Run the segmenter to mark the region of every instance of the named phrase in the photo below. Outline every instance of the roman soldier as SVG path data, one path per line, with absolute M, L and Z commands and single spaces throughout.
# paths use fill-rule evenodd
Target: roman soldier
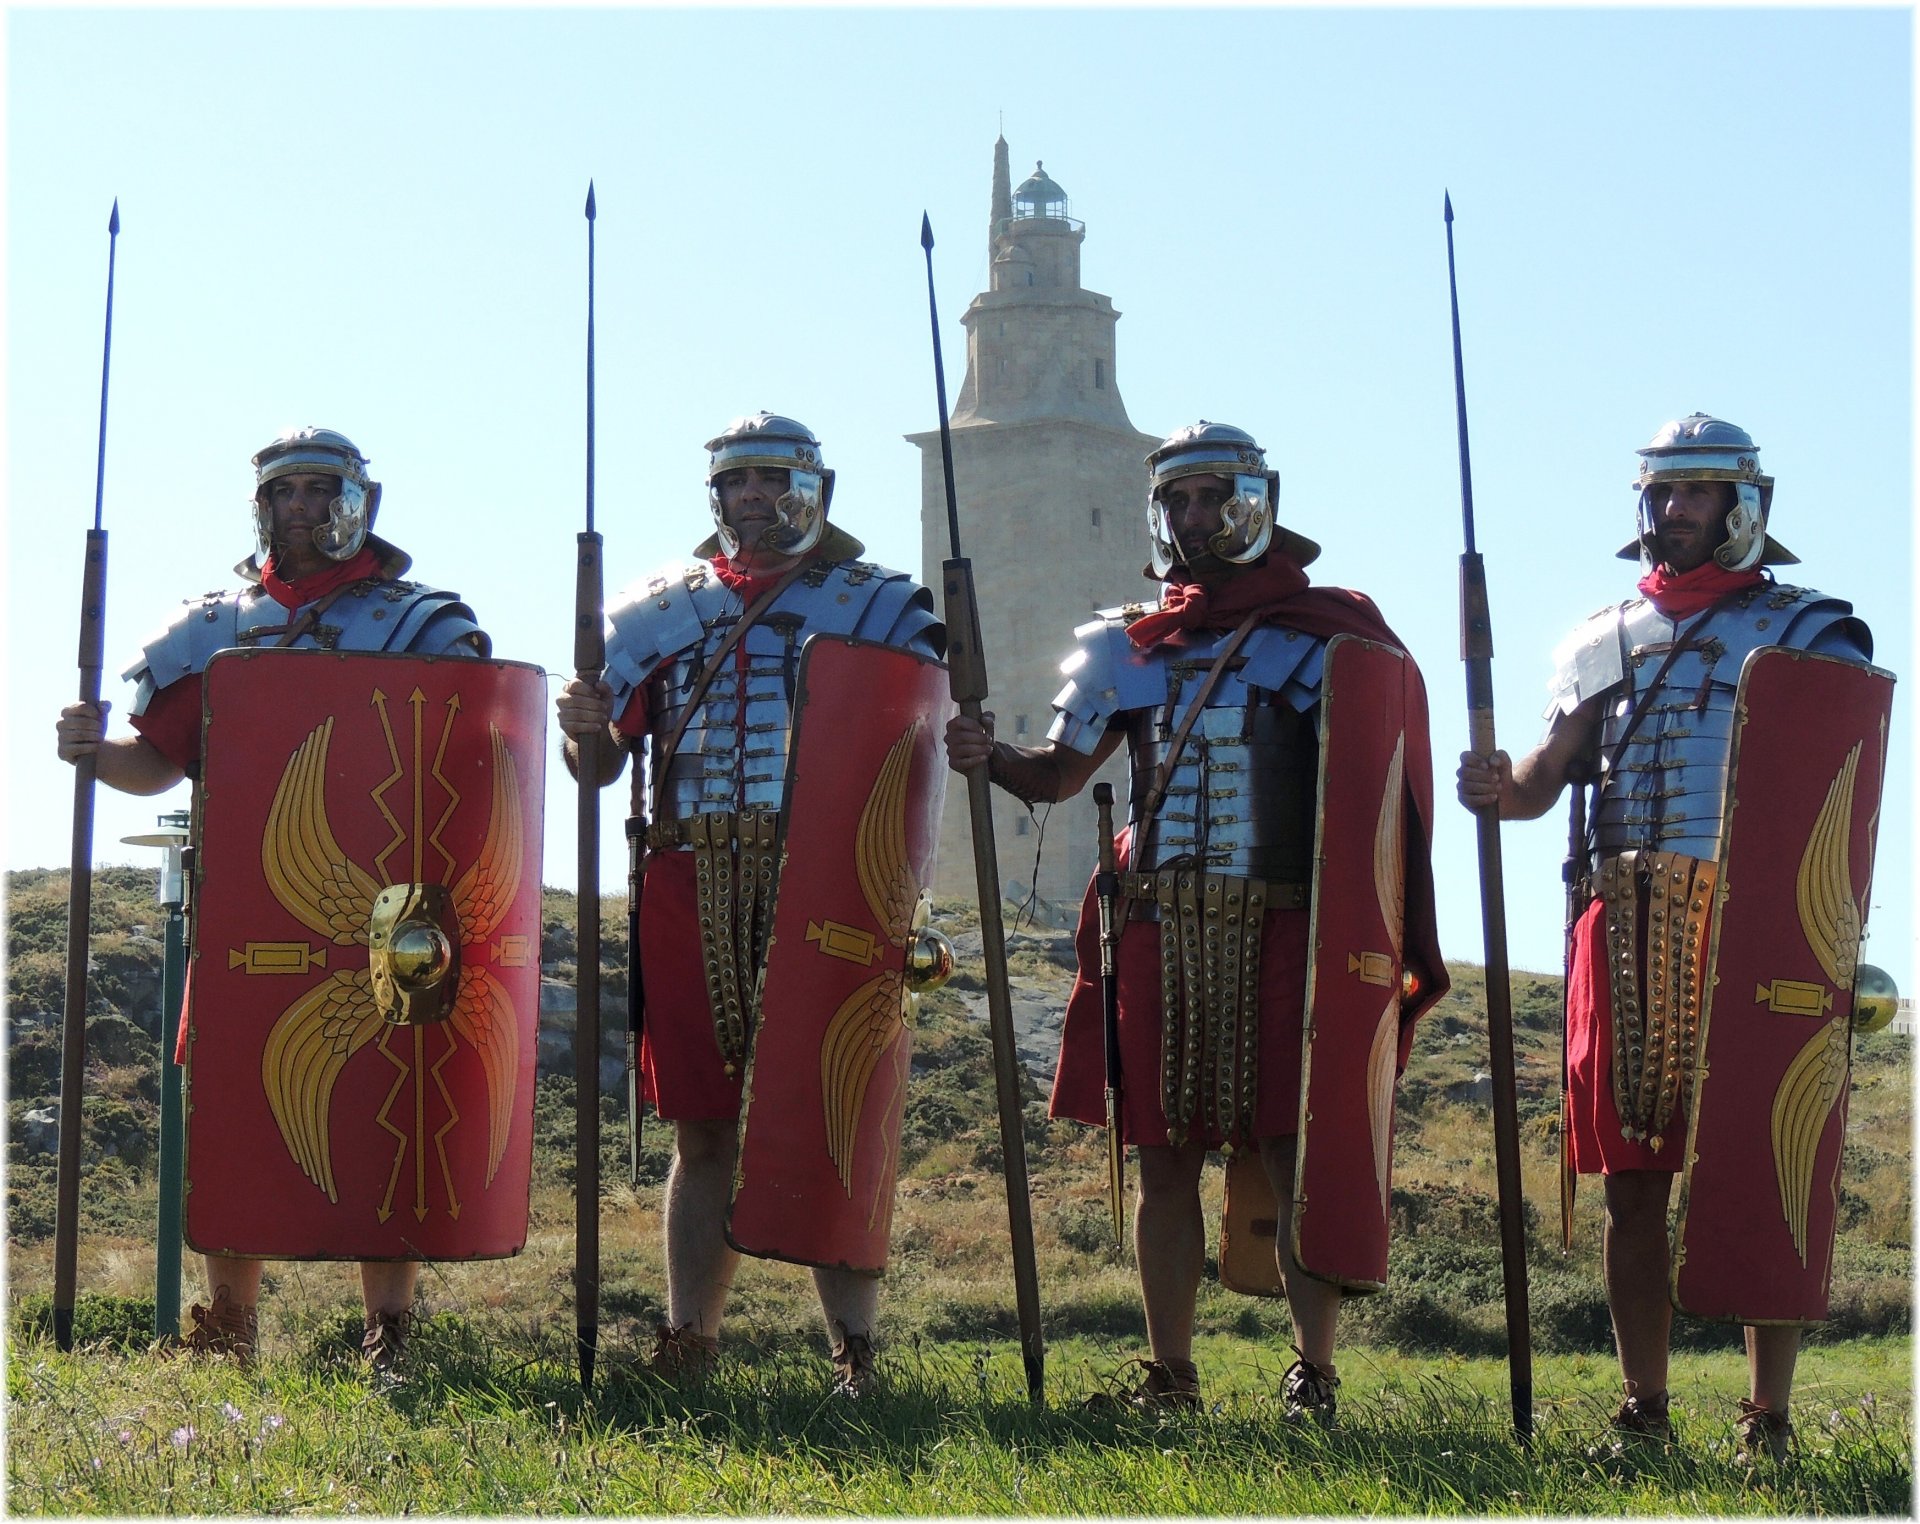
M 1565 1043 L 1564 1168 L 1605 1179 L 1605 1279 L 1626 1394 L 1612 1421 L 1625 1434 L 1668 1438 L 1668 1345 L 1674 1308 L 1745 1324 L 1750 1383 L 1737 1423 L 1747 1454 L 1785 1456 L 1790 1392 L 1801 1326 L 1825 1316 L 1848 1048 L 1892 680 L 1871 668 L 1872 636 L 1845 600 L 1778 581 L 1768 568 L 1797 561 L 1768 531 L 1773 485 L 1746 430 L 1698 412 L 1666 424 L 1639 453 L 1637 531 L 1620 556 L 1640 563 L 1639 596 L 1591 616 L 1557 649 L 1545 738 L 1524 757 L 1462 755 L 1457 789 L 1463 805 L 1516 820 L 1540 817 L 1573 781 L 1575 828 Z M 1675 1175 L 1684 1177 L 1671 1250 L 1667 1217 Z
M 1414 1021 L 1449 985 L 1434 927 L 1430 862 L 1431 781 L 1424 687 L 1416 666 L 1366 596 L 1310 585 L 1305 570 L 1320 547 L 1274 519 L 1279 477 L 1246 431 L 1206 420 L 1175 432 L 1148 457 L 1149 574 L 1166 584 L 1159 603 L 1109 609 L 1078 628 L 1046 744 L 1013 746 L 961 716 L 948 724 L 948 759 L 957 770 L 985 765 L 992 780 L 1027 803 L 1072 796 L 1124 741 L 1132 761 L 1128 824 L 1118 855 L 1117 1028 L 1104 1035 L 1098 935 L 1091 888 L 1076 938 L 1080 974 L 1069 1001 L 1051 1113 L 1098 1126 L 1103 1120 L 1103 1046 L 1117 1042 L 1123 1137 L 1140 1148 L 1134 1234 L 1151 1356 L 1128 1402 L 1140 1408 L 1200 1405 L 1190 1340 L 1204 1253 L 1199 1178 L 1209 1150 L 1231 1150 L 1221 1278 L 1234 1288 L 1288 1299 L 1298 1354 L 1281 1392 L 1288 1417 L 1332 1423 L 1336 1407 L 1335 1332 L 1341 1296 L 1384 1285 L 1394 1080 L 1409 1051 Z
M 369 478 L 367 457 L 341 432 L 311 427 L 282 434 L 254 456 L 255 486 L 249 509 L 255 549 L 235 569 L 245 586 L 188 600 L 182 613 L 148 640 L 124 676 L 138 685 L 130 713 L 131 735 L 104 739 L 107 704 L 66 706 L 58 721 L 58 754 L 69 763 L 92 754 L 100 781 L 131 794 L 155 794 L 202 773 L 203 697 L 210 663 L 223 652 L 280 649 L 486 657 L 491 643 L 459 595 L 405 579 L 412 558 L 373 532 L 381 501 L 381 484 Z M 209 1304 L 192 1306 L 188 1351 L 251 1360 L 258 1335 L 257 1307 L 264 1259 L 209 1249 L 205 1256 Z M 366 1321 L 362 1355 L 377 1372 L 395 1369 L 411 1327 L 419 1258 L 369 1256 L 360 1265 Z M 216 1159 L 190 1135 L 188 1169 L 196 1208 L 219 1200 L 246 1212 L 248 1192 L 239 1155 Z M 296 690 L 273 695 L 274 707 L 319 719 L 313 697 Z M 175 1061 L 187 1064 L 196 1018 L 208 1016 L 190 996 Z M 213 1096 L 196 1083 L 196 1116 L 231 1107 L 235 1098 Z M 243 739 L 250 729 L 244 716 L 231 717 Z
M 835 478 L 812 431 L 792 418 L 763 412 L 735 420 L 708 444 L 707 489 L 714 530 L 687 561 L 631 584 L 608 608 L 604 680 L 567 683 L 557 707 L 568 738 L 612 727 L 603 784 L 636 753 L 635 816 L 628 829 L 645 844 L 635 956 L 645 1012 L 638 1059 L 642 1094 L 674 1128 L 674 1157 L 666 1187 L 667 1310 L 650 1363 L 668 1378 L 696 1377 L 712 1365 L 739 1252 L 810 1264 L 828 1331 L 839 1393 L 859 1397 L 873 1382 L 879 1273 L 884 1261 L 906 1069 L 904 954 L 929 876 L 943 783 L 934 736 L 945 701 L 944 635 L 928 590 L 904 574 L 861 560 L 862 544 L 828 520 Z

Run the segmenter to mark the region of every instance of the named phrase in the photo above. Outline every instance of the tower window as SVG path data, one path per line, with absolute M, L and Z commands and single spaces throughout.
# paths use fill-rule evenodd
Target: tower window
M 1026 272 L 1026 283 L 1029 287 L 1033 286 L 1035 282 L 1034 277 L 1034 273 L 1031 269 Z
M 1004 357 L 997 357 L 997 376 L 1004 379 L 1006 372 L 1006 361 Z
M 1015 714 L 1015 734 L 1019 737 L 1025 737 L 1029 732 L 1029 717 L 1025 714 Z
M 1095 507 L 1090 510 L 1090 519 L 1091 527 L 1097 529 L 1101 527 L 1102 519 L 1101 508 Z
M 1105 367 L 1103 358 L 1094 358 L 1093 363 L 1093 375 L 1095 388 L 1102 390 L 1106 389 Z
M 1015 834 L 1020 837 L 1024 837 L 1030 834 L 1030 819 L 1025 816 L 1018 816 L 1015 820 Z

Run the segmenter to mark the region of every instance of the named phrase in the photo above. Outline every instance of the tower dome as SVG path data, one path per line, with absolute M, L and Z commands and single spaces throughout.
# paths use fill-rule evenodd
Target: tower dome
M 1041 217 L 1066 219 L 1069 215 L 1069 198 L 1063 188 L 1045 174 L 1043 161 L 1036 161 L 1036 171 L 1012 192 L 1013 214 L 1016 219 Z

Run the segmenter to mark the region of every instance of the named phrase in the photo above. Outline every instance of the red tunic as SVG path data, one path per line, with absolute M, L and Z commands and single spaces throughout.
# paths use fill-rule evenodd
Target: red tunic
M 715 1035 L 703 964 L 692 850 L 651 852 L 645 869 L 641 899 L 640 960 L 645 1009 L 639 1065 L 643 1095 L 663 1119 L 695 1121 L 726 1120 L 739 1115 L 743 1074 L 728 1075 Z M 646 686 L 637 689 L 615 722 L 618 731 L 635 742 L 632 765 L 639 768 L 649 719 Z M 736 648 L 736 659 L 745 662 L 744 642 Z

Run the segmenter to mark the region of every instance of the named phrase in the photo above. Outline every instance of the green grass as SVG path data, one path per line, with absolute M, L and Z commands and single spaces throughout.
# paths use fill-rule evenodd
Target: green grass
M 1117 1352 L 1076 1339 L 1050 1351 L 1048 1406 L 1030 1406 L 1018 1357 L 1010 1343 L 897 1343 L 883 1357 L 887 1391 L 853 1404 L 828 1396 L 825 1361 L 803 1348 L 737 1346 L 717 1377 L 683 1393 L 637 1370 L 633 1346 L 607 1348 L 596 1394 L 582 1398 L 560 1328 L 440 1315 L 421 1331 L 412 1379 L 396 1387 L 371 1387 L 357 1372 L 342 1323 L 316 1325 L 250 1372 L 92 1345 L 63 1357 L 42 1340 L 16 1341 L 9 1362 L 8 1507 L 30 1514 L 526 1513 L 1119 1515 L 1296 1514 L 1894 1514 L 1911 1512 L 1910 1424 L 1907 1340 L 1875 1340 L 1807 1352 L 1800 1385 L 1798 1454 L 1784 1466 L 1746 1464 L 1733 1454 L 1730 1423 L 1742 1373 L 1727 1359 L 1684 1355 L 1675 1365 L 1676 1443 L 1670 1451 L 1626 1452 L 1605 1431 L 1614 1382 L 1610 1361 L 1558 1356 L 1536 1367 L 1537 1434 L 1530 1452 L 1512 1442 L 1505 1364 L 1495 1361 L 1419 1360 L 1357 1349 L 1344 1355 L 1341 1425 L 1331 1434 L 1281 1423 L 1275 1394 L 1287 1351 L 1215 1337 L 1196 1350 L 1208 1387 L 1205 1413 L 1159 1420 L 1087 1414 L 1079 1399 L 1122 1376 Z
M 1283 1304 L 1226 1293 L 1208 1270 L 1195 1313 L 1207 1414 L 1164 1424 L 1086 1416 L 1080 1400 L 1119 1381 L 1145 1342 L 1133 1256 L 1110 1243 L 1100 1133 L 1047 1119 L 1039 1086 L 1026 1089 L 1026 1139 L 1048 1364 L 1048 1408 L 1029 1407 L 1018 1357 L 989 1042 L 950 990 L 921 1002 L 882 1324 L 891 1395 L 854 1406 L 829 1401 L 820 1316 L 804 1272 L 751 1259 L 741 1266 L 726 1325 L 727 1373 L 699 1391 L 672 1393 L 635 1371 L 665 1296 L 659 1210 L 670 1133 L 650 1118 L 638 1186 L 627 1184 L 623 1106 L 602 1105 L 602 1376 L 592 1401 L 583 1401 L 572 1368 L 573 1096 L 570 1079 L 543 1080 L 537 1101 L 530 1235 L 512 1260 L 426 1267 L 416 1377 L 398 1390 L 371 1390 L 357 1371 L 358 1291 L 350 1266 L 271 1264 L 262 1307 L 263 1361 L 251 1374 L 148 1354 L 154 1275 L 153 1063 L 130 1053 L 130 1001 L 91 1020 L 76 1324 L 84 1349 L 63 1357 L 48 1342 L 54 1168 L 20 1143 L 19 1116 L 48 1097 L 57 1066 L 57 993 L 41 976 L 64 910 L 64 875 L 11 875 L 9 1108 L 7 1505 L 16 1513 L 941 1513 L 1034 1515 L 1411 1513 L 1876 1515 L 1911 1513 L 1911 1042 L 1880 1037 L 1856 1043 L 1830 1322 L 1809 1333 L 1795 1388 L 1801 1451 L 1787 1468 L 1740 1466 L 1730 1449 L 1734 1400 L 1746 1390 L 1738 1329 L 1676 1318 L 1674 1452 L 1617 1452 L 1604 1424 L 1619 1394 L 1599 1265 L 1599 1190 L 1589 1180 L 1577 1199 L 1573 1254 L 1559 1254 L 1555 1119 L 1559 1061 L 1557 980 L 1517 975 L 1515 997 L 1538 1437 L 1530 1454 L 1511 1443 L 1492 1159 L 1485 1107 L 1466 1098 L 1487 1051 L 1479 969 L 1455 964 L 1456 988 L 1422 1023 L 1397 1103 L 1393 1254 L 1387 1291 L 1348 1302 L 1341 1320 L 1342 1428 L 1333 1435 L 1285 1429 L 1274 1402 L 1291 1335 Z M 114 883 L 112 987 L 141 990 L 157 980 L 150 879 Z M 571 966 L 571 897 L 552 893 L 543 943 L 550 973 Z M 1065 972 L 1026 945 L 1022 965 L 1064 997 Z M 1216 1162 L 1201 1179 L 1211 1235 L 1223 1176 Z M 198 1262 L 187 1260 L 187 1299 L 202 1298 Z

